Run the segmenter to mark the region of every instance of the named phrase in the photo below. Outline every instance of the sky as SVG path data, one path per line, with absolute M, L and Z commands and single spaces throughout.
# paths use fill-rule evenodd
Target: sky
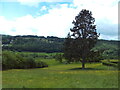
M 72 22 L 74 19 L 82 9 L 86 9 L 91 11 L 92 13 L 92 15 L 95 19 L 95 23 L 97 27 L 97 33 L 100 33 L 100 35 L 99 39 L 114 40 L 118 40 L 118 4 L 119 0 L 0 0 L 0 34 L 15 35 L 29 35 L 48 36 L 55 36 L 65 38 L 70 30 L 73 26 Z

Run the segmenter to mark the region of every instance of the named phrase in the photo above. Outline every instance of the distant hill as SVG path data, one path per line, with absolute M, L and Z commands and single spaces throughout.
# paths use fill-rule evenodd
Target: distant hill
M 60 38 L 52 36 L 46 36 L 48 37 L 40 36 L 27 35 L 21 36 L 14 36 L 6 35 L 2 35 L 2 49 L 5 50 L 20 51 L 36 52 L 45 52 L 49 53 L 56 52 L 63 52 L 63 46 L 65 39 L 66 38 Z M 98 40 L 98 41 L 94 49 L 95 50 L 104 50 L 103 55 L 104 58 L 118 58 L 118 50 L 119 52 L 118 44 L 120 41 L 108 40 Z
M 43 37 L 45 36 L 34 36 L 30 35 L 24 36 L 14 36 L 6 35 L 2 35 L 2 40 L 3 48 L 2 46 L 3 50 L 7 49 L 8 50 L 25 51 L 36 52 L 50 52 L 48 53 L 53 52 L 62 52 L 63 42 L 64 42 L 64 38 L 60 38 L 51 36 Z

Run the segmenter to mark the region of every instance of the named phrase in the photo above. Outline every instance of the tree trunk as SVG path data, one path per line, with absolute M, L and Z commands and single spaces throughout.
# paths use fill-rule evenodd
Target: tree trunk
M 85 58 L 83 58 L 82 63 L 82 69 L 85 69 Z
M 86 68 L 85 67 L 85 55 L 86 57 L 85 52 L 85 42 L 83 42 L 84 46 L 83 48 L 82 59 L 82 69 Z
M 82 69 L 85 69 L 85 64 L 86 54 L 85 56 L 86 52 L 86 48 L 87 50 L 86 46 L 86 42 L 83 37 L 83 45 L 82 52 L 83 50 L 82 55 Z

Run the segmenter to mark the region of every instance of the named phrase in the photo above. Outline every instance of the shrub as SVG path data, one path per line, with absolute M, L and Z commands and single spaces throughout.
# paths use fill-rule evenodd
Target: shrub
M 59 61 L 61 64 L 62 62 L 63 55 L 61 54 L 56 54 L 55 57 L 56 61 Z
M 30 57 L 31 56 L 25 57 L 24 57 L 21 55 L 17 53 L 10 51 L 3 51 L 2 58 L 3 56 L 2 61 L 2 68 L 3 70 L 10 69 L 21 69 L 36 68 L 46 67 L 49 66 L 45 63 L 41 61 L 39 62 L 35 62 L 34 58 Z
M 13 53 L 11 52 L 6 51 L 2 53 L 2 68 L 5 69 L 10 69 L 15 68 L 15 66 L 17 63 L 17 59 Z
M 102 60 L 102 64 L 105 65 L 109 66 L 118 67 L 118 63 L 115 59 L 115 61 L 111 60 Z
M 48 66 L 45 62 L 39 61 L 40 62 L 36 62 L 36 68 L 48 67 Z

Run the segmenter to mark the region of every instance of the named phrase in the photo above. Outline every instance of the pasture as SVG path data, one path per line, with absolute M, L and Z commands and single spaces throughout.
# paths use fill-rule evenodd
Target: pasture
M 102 63 L 87 63 L 86 65 L 86 69 L 82 70 L 81 68 L 80 70 L 81 64 L 81 63 L 63 64 L 62 64 L 58 62 L 53 59 L 44 59 L 44 61 L 48 63 L 49 66 L 44 68 L 28 69 L 14 69 L 2 71 L 2 87 L 5 88 L 118 88 L 118 70 L 114 67 L 102 65 Z

